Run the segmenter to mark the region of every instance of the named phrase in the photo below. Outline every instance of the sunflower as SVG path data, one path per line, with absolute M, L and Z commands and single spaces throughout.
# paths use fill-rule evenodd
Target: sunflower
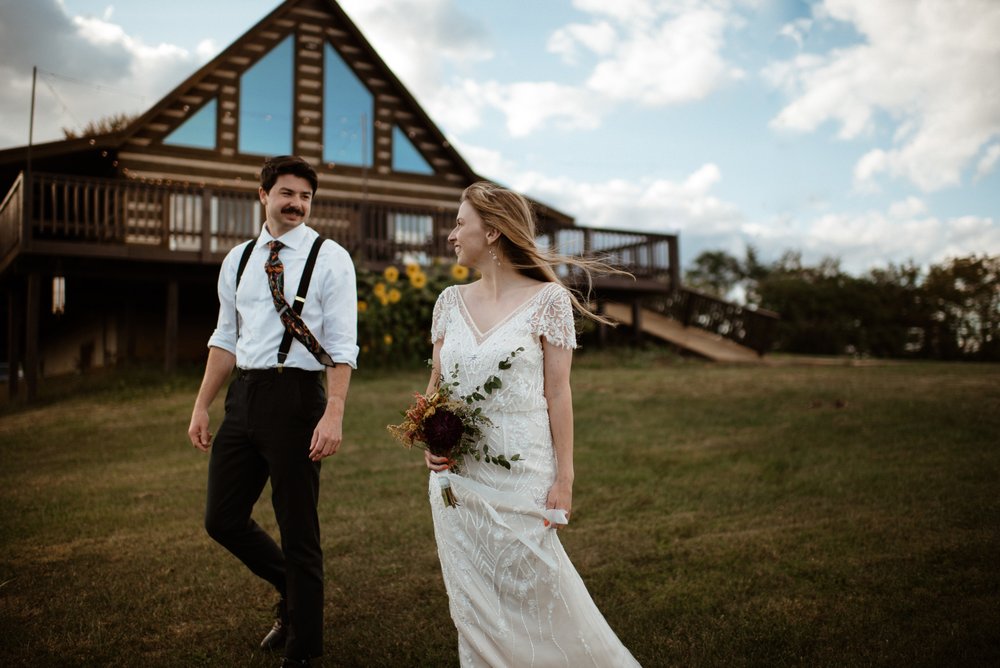
M 391 346 L 393 342 L 393 338 L 391 334 L 385 334 L 383 338 L 383 341 L 386 347 Z
M 387 299 L 390 304 L 394 304 L 400 301 L 401 297 L 401 292 L 395 288 L 391 288 L 387 294 Z
M 385 283 L 379 282 L 374 285 L 373 292 L 377 297 L 384 297 L 386 294 L 386 287 Z
M 388 283 L 394 283 L 398 280 L 399 276 L 399 270 L 394 266 L 389 266 L 384 270 L 383 275 L 385 279 Z
M 458 264 L 454 264 L 451 268 L 451 275 L 455 280 L 460 281 L 464 281 L 468 278 L 469 274 L 468 268 L 462 265 Z
M 357 309 L 359 313 L 363 313 L 367 311 L 368 306 L 367 302 L 363 300 L 359 300 L 357 304 Z
M 426 285 L 427 281 L 427 276 L 422 272 L 418 271 L 410 276 L 410 282 L 413 287 L 417 289 L 422 289 Z
M 419 265 L 411 262 L 406 264 L 405 269 L 407 275 L 411 278 L 417 273 L 421 273 L 421 269 Z

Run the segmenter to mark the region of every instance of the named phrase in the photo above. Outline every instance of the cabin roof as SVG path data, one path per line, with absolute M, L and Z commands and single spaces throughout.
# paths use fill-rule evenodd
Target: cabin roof
M 44 161 L 36 167 L 48 170 L 62 158 L 96 151 L 114 152 L 116 169 L 120 156 L 123 174 L 163 178 L 164 170 L 219 171 L 221 162 L 232 166 L 233 173 L 246 184 L 261 164 L 262 155 L 240 152 L 238 133 L 241 76 L 287 38 L 293 38 L 292 153 L 301 155 L 316 166 L 320 176 L 354 183 L 371 179 L 407 181 L 409 191 L 423 187 L 441 198 L 451 198 L 465 186 L 482 179 L 463 158 L 335 0 L 286 0 L 212 59 L 120 131 L 94 136 L 47 142 L 30 147 L 31 159 Z M 361 169 L 324 161 L 322 114 L 323 55 L 328 43 L 372 95 L 374 111 L 371 136 L 372 164 Z M 163 140 L 212 101 L 217 104 L 215 149 L 176 147 Z M 396 175 L 391 167 L 395 127 L 403 132 L 434 172 L 428 175 Z M 0 172 L 6 188 L 14 171 L 28 159 L 28 146 L 0 150 Z M 539 215 L 560 226 L 573 226 L 572 217 L 540 202 L 534 202 Z

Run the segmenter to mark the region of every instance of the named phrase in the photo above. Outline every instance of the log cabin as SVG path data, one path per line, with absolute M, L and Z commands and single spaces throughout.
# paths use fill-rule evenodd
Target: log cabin
M 358 266 L 377 270 L 391 263 L 451 257 L 446 241 L 463 188 L 480 179 L 334 0 L 287 0 L 135 120 L 112 132 L 0 151 L 0 297 L 5 325 L 0 331 L 10 397 L 17 396 L 21 382 L 29 399 L 35 394 L 39 378 L 137 362 L 161 361 L 168 372 L 182 362 L 201 360 L 218 309 L 215 286 L 219 264 L 231 247 L 258 234 L 263 215 L 257 196 L 260 165 L 268 155 L 298 154 L 318 168 L 319 188 L 309 224 L 348 249 Z M 682 288 L 679 277 L 677 236 L 578 226 L 570 215 L 536 201 L 540 241 L 567 253 L 600 254 L 630 270 L 636 279 L 606 278 L 597 284 L 598 304 L 617 307 L 639 336 L 652 318 L 679 319 L 762 353 L 764 327 L 751 327 L 757 315 Z

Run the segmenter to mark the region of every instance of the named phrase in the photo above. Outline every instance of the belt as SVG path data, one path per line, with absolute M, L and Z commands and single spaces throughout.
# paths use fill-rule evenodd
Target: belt
M 281 375 L 286 374 L 302 376 L 318 376 L 324 372 L 317 370 L 309 370 L 293 367 L 275 367 L 263 369 L 245 369 L 237 367 L 235 371 L 236 376 L 242 380 L 260 380 L 279 377 Z

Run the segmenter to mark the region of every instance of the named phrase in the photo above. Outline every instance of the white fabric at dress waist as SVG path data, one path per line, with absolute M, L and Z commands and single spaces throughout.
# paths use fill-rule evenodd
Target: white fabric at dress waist
M 461 505 L 463 495 L 474 494 L 486 502 L 485 507 L 494 522 L 508 530 L 550 568 L 556 569 L 557 565 L 552 554 L 546 551 L 528 536 L 512 527 L 504 519 L 501 513 L 512 512 L 524 516 L 537 518 L 540 522 L 547 521 L 553 524 L 569 524 L 565 509 L 548 509 L 539 507 L 523 496 L 500 491 L 466 477 L 448 472 L 431 472 L 431 477 L 437 481 L 447 480 Z

